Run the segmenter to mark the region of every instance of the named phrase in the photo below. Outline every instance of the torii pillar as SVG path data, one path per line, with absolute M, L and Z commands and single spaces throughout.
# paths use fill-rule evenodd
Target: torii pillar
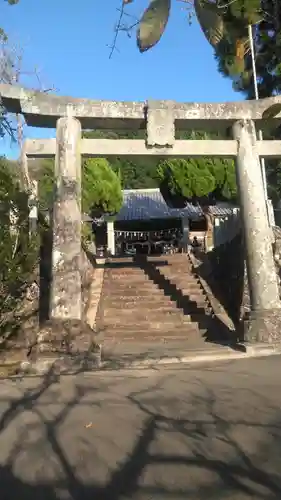
M 241 215 L 245 246 L 248 281 L 251 303 L 251 312 L 249 318 L 244 318 L 244 339 L 249 342 L 268 342 L 273 343 L 279 341 L 281 337 L 281 307 L 275 266 L 272 248 L 272 230 L 269 225 L 261 168 L 257 145 L 256 132 L 254 122 L 248 119 L 243 119 L 236 122 L 233 126 L 233 136 L 237 141 L 238 148 L 236 160 L 236 174 L 240 200 Z
M 53 211 L 53 240 L 52 263 L 52 274 L 50 318 L 58 320 L 82 320 L 81 268 L 81 153 L 80 149 L 81 137 L 81 125 L 79 121 L 71 116 L 58 119 L 57 124 L 55 168 L 55 187 Z

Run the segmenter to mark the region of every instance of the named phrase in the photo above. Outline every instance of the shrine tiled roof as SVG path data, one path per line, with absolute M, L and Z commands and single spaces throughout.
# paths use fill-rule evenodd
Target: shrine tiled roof
M 197 219 L 202 216 L 202 211 L 200 207 L 196 207 L 191 204 L 187 204 L 185 208 L 181 209 L 174 209 L 169 207 L 166 203 L 159 189 L 157 188 L 151 189 L 141 189 L 123 190 L 123 205 L 116 219 L 118 221 L 157 219 L 170 218 L 178 218 L 187 217 L 191 219 Z M 233 214 L 233 207 L 221 204 L 219 205 L 210 207 L 210 211 L 217 217 L 224 217 Z

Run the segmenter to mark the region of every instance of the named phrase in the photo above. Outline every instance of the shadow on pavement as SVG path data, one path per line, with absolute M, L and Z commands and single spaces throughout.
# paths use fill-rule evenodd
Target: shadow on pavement
M 269 401 L 250 386 L 230 389 L 222 380 L 219 389 L 214 390 L 192 371 L 188 382 L 180 375 L 171 375 L 164 372 L 156 378 L 137 382 L 128 375 L 126 383 L 119 378 L 94 378 L 58 379 L 50 372 L 41 383 L 33 381 L 30 388 L 22 390 L 19 383 L 16 387 L 17 397 L 12 398 L 8 390 L 0 393 L 1 408 L 5 407 L 0 420 L 0 468 L 1 500 L 59 500 L 72 499 L 76 500 L 167 499 L 227 499 L 236 500 L 281 498 L 280 450 L 281 444 L 281 424 L 279 406 L 269 408 Z

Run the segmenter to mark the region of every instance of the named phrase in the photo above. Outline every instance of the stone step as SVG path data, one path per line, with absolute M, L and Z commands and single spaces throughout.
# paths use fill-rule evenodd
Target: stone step
M 175 301 L 170 298 L 169 296 L 165 295 L 159 291 L 159 294 L 158 292 L 152 295 L 143 294 L 141 295 L 125 295 L 115 294 L 111 292 L 107 294 L 103 293 L 102 296 L 102 301 L 106 304 L 117 302 L 119 306 L 121 301 L 125 308 L 125 304 L 131 305 L 135 304 L 138 307 L 152 307 L 152 308 L 156 306 L 156 303 L 159 307 L 162 305 L 167 305 L 167 306 L 175 304 Z
M 187 276 L 195 277 L 191 270 L 185 267 L 182 269 L 175 266 L 171 267 L 167 266 L 157 268 L 156 267 L 152 268 L 135 270 L 133 272 L 129 270 L 125 270 L 121 272 L 120 270 L 105 270 L 104 275 L 106 277 L 116 279 L 120 278 L 125 279 L 130 279 L 134 278 L 135 279 L 143 277 L 149 279 L 149 275 L 153 272 L 158 272 L 167 275 L 182 276 L 183 274 Z
M 164 324 L 167 322 L 172 322 L 176 323 L 189 322 L 200 320 L 202 318 L 210 317 L 211 310 L 200 306 L 194 306 L 182 308 L 177 308 L 170 312 L 151 309 L 128 309 L 128 314 L 120 314 L 121 304 L 120 307 L 116 309 L 109 307 L 101 307 L 101 314 L 106 322 L 109 318 L 110 323 L 114 322 L 126 324 L 134 324 L 134 322 L 140 322 L 144 321 L 149 324 L 155 322 Z
M 186 268 L 188 267 L 191 268 L 191 263 L 186 260 L 182 261 L 183 260 L 172 261 L 168 259 L 164 258 L 163 259 L 159 259 L 154 261 L 148 261 L 141 264 L 142 265 L 139 266 L 143 268 L 152 266 L 156 268 L 161 268 L 166 267 L 166 268 L 170 267 L 170 268 L 174 267 L 175 268 L 179 267 Z
M 131 311 L 137 311 L 141 309 L 142 313 L 148 310 L 154 312 L 157 304 L 159 311 L 165 306 L 169 306 L 174 307 L 169 303 L 161 301 L 155 301 L 152 303 L 148 298 L 145 304 L 137 301 L 133 302 L 125 299 L 119 299 L 115 296 L 116 297 L 108 297 L 106 301 L 102 300 L 101 304 L 104 309 L 108 307 L 115 308 L 117 314 L 119 314 L 120 310 L 127 308 Z M 200 300 L 194 301 L 196 300 L 191 301 L 184 297 L 179 300 L 173 301 L 175 309 L 180 311 L 184 310 L 186 314 L 197 312 L 198 308 L 202 313 L 210 307 L 207 301 Z
M 106 273 L 104 275 L 104 279 L 107 279 L 113 281 L 127 281 L 132 280 L 130 281 L 137 280 L 148 280 L 150 279 L 148 275 L 146 273 L 140 272 L 137 275 L 136 273 L 134 274 L 128 273 L 124 274 Z
M 109 264 L 113 265 L 127 263 L 135 263 L 135 261 L 134 257 L 126 256 L 119 256 L 121 257 L 107 258 L 106 263 Z
M 166 282 L 173 284 L 171 285 L 190 287 L 190 288 L 201 289 L 200 282 L 195 279 L 191 278 L 189 277 L 191 276 L 185 276 L 183 275 L 176 277 L 175 276 L 171 277 L 163 275 L 159 276 L 159 281 Z
M 123 276 L 121 277 L 128 276 L 141 276 L 141 275 L 145 276 L 146 274 L 142 268 L 131 268 L 133 269 L 127 268 L 117 268 L 111 269 L 107 268 L 106 270 L 105 268 L 104 274 L 107 276 Z
M 147 310 L 153 314 L 161 314 L 165 315 L 169 314 L 173 315 L 174 314 L 182 314 L 182 310 L 176 306 L 176 303 L 172 302 L 169 304 L 158 305 L 157 302 L 154 307 L 149 302 L 148 307 L 142 305 L 144 304 L 139 305 L 135 302 L 136 303 L 126 303 L 126 307 L 124 303 L 122 309 L 114 307 L 109 301 L 105 305 L 106 305 L 105 312 L 105 316 L 116 315 L 127 317 L 133 313 L 134 317 L 143 316 L 147 314 Z
M 136 317 L 136 313 L 141 318 L 149 317 L 153 321 L 156 319 L 163 322 L 167 320 L 167 313 L 160 308 L 157 309 L 151 308 L 150 309 L 138 307 L 139 308 L 128 308 L 128 314 L 120 314 L 120 310 L 124 308 L 124 304 L 121 303 L 115 308 L 110 305 L 103 304 L 101 307 L 101 312 L 102 310 L 105 317 L 119 318 L 123 321 L 129 321 L 130 318 L 132 322 Z M 178 314 L 179 315 L 187 320 L 191 321 L 198 316 L 199 317 L 205 316 L 211 314 L 211 308 L 205 307 L 198 305 L 194 304 L 189 306 L 181 307 L 177 307 L 174 309 L 176 318 Z M 168 314 L 168 317 L 172 318 L 172 314 Z M 106 313 L 110 309 L 111 313 Z
M 142 287 L 131 289 L 126 288 L 120 289 L 116 289 L 116 287 L 103 287 L 102 293 L 106 296 L 117 297 L 136 297 L 134 298 L 141 297 L 151 297 L 155 295 L 160 297 L 160 298 L 164 296 L 164 292 L 156 287 L 153 291 L 141 288 Z
M 104 309 L 115 309 L 116 311 L 120 311 L 120 308 L 125 309 L 131 312 L 140 309 L 142 310 L 151 309 L 154 311 L 162 310 L 163 307 L 164 309 L 169 308 L 175 308 L 181 311 L 181 308 L 177 308 L 176 302 L 166 299 L 160 300 L 124 300 L 122 301 L 105 298 L 102 303 Z
M 205 309 L 208 305 L 208 303 L 203 297 L 203 299 L 201 298 L 189 297 L 188 300 L 192 305 L 190 309 L 193 310 L 194 310 L 197 308 Z
M 193 297 L 194 298 L 204 298 L 205 300 L 205 295 L 203 291 L 200 289 L 196 289 L 188 287 L 183 288 L 179 287 L 176 287 L 176 289 L 180 294 L 185 296 L 189 298 Z M 173 292 L 173 288 L 171 291 Z
M 119 341 L 123 339 L 132 341 L 136 340 L 140 341 L 141 340 L 169 340 L 171 341 L 179 339 L 189 339 L 192 341 L 198 340 L 202 338 L 204 334 L 204 330 L 199 329 L 196 325 L 192 329 L 190 328 L 186 330 L 178 329 L 160 331 L 156 330 L 135 330 L 127 331 L 120 329 L 112 328 L 108 329 L 103 332 L 103 341 Z
M 205 295 L 202 289 L 187 286 L 183 287 L 179 287 L 175 285 L 171 286 L 167 285 L 164 288 L 163 285 L 159 286 L 155 285 L 154 287 L 136 286 L 110 286 L 107 284 L 105 284 L 102 291 L 104 295 L 130 296 L 150 296 L 148 295 L 161 297 L 164 295 L 168 296 L 172 295 L 173 299 L 176 293 L 189 297 L 200 298 L 204 298 L 205 300 Z
M 130 274 L 124 274 L 124 276 L 123 276 L 120 274 L 112 275 L 114 274 L 109 274 L 104 276 L 104 279 L 106 279 L 111 282 L 115 283 L 120 281 L 124 282 L 123 281 L 127 283 L 129 281 L 139 282 L 140 281 L 150 281 L 150 278 L 145 274 L 137 274 L 134 276 L 133 276 Z
M 171 280 L 164 277 L 158 277 L 157 281 L 147 280 L 148 281 L 143 280 L 138 282 L 133 281 L 128 281 L 118 280 L 114 281 L 108 280 L 104 280 L 103 285 L 103 289 L 113 289 L 118 290 L 131 289 L 139 289 L 151 291 L 159 290 L 159 289 L 171 287 L 172 291 L 175 287 L 178 289 L 190 290 L 191 294 L 193 291 L 194 293 L 203 292 L 203 290 L 199 282 L 196 282 L 192 280 Z
M 173 280 L 179 281 L 179 280 L 187 282 L 195 283 L 199 283 L 199 279 L 198 279 L 194 276 L 190 274 L 185 272 L 175 273 L 169 273 L 160 271 L 159 273 L 155 274 L 155 278 L 154 276 L 153 279 L 157 279 L 158 275 L 160 277 L 162 277 L 170 281 Z
M 158 287 L 157 286 L 154 282 L 150 281 L 146 281 L 144 280 L 138 283 L 134 282 L 136 281 L 131 281 L 127 282 L 121 281 L 110 282 L 110 280 L 106 280 L 103 284 L 105 288 L 110 288 L 114 287 L 116 289 L 137 289 L 139 288 L 151 290 L 152 290 Z
M 152 294 L 146 290 L 139 289 L 134 291 L 130 290 L 122 290 L 122 292 L 118 291 L 114 290 L 103 290 L 103 295 L 102 299 L 107 303 L 118 302 L 123 308 L 125 303 L 136 303 L 137 307 L 142 307 L 142 308 L 146 307 L 150 304 L 153 309 L 155 303 L 166 304 L 166 300 L 171 301 L 176 304 L 182 300 L 185 300 L 185 303 L 195 304 L 203 306 L 208 305 L 208 301 L 205 296 L 201 293 L 195 294 L 190 294 L 186 291 L 179 290 L 177 296 L 176 293 L 166 293 L 162 290 L 158 290 Z M 145 302 L 145 307 L 143 303 L 143 302 Z
M 208 303 L 205 299 L 204 297 L 198 296 L 183 295 L 183 299 L 185 304 L 190 304 L 191 309 L 194 306 L 205 308 L 204 307 L 209 304 Z
M 182 278 L 184 277 L 190 279 L 197 279 L 195 275 L 192 272 L 185 269 L 183 270 L 179 270 L 176 268 L 167 269 L 165 268 L 160 269 L 156 270 L 163 275 L 176 278 L 180 277 Z
M 164 260 L 169 262 L 188 261 L 187 257 L 185 255 L 178 253 L 176 254 L 159 255 L 152 256 L 154 255 L 149 256 L 148 255 L 146 259 L 143 259 L 149 262 L 152 261 L 152 262 L 155 261 L 160 260 L 160 261 Z
M 183 287 L 177 286 L 175 285 L 177 291 L 183 295 L 187 296 L 188 297 L 205 297 L 205 296 L 202 290 L 197 288 L 187 287 L 188 286 Z
M 133 311 L 133 314 L 131 309 L 119 311 L 110 308 L 104 309 L 104 317 L 105 319 L 109 318 L 115 321 L 118 320 L 118 322 L 124 322 L 131 321 L 132 323 L 135 321 L 159 321 L 165 323 L 165 321 L 173 321 L 178 319 L 180 320 L 184 317 L 182 311 L 179 309 L 175 309 L 165 310 L 161 309 L 157 311 L 154 309 L 145 309 L 142 311 L 138 309 Z
M 172 285 L 177 286 L 177 288 L 187 288 L 191 290 L 202 290 L 200 283 L 189 279 L 185 280 L 182 278 L 177 278 L 179 279 L 173 278 L 172 279 L 166 278 L 166 281 L 170 283 Z
M 104 280 L 107 280 L 111 282 L 137 282 L 141 281 L 146 282 L 153 281 L 159 276 L 168 277 L 166 278 L 173 279 L 184 279 L 187 281 L 193 281 L 197 282 L 199 280 L 192 276 L 187 273 L 182 273 L 170 275 L 165 273 L 160 272 L 152 276 L 146 274 L 134 276 L 128 275 L 121 276 L 119 275 L 114 276 L 110 274 L 111 275 L 104 275 Z
M 137 265 L 123 265 L 125 266 L 118 265 L 120 266 L 108 267 L 110 266 L 105 267 L 104 271 L 106 274 L 113 273 L 111 274 L 121 275 L 126 274 L 137 275 L 137 274 L 142 272 L 143 274 L 143 269 Z
M 183 325 L 189 325 L 195 323 L 191 321 L 190 316 L 179 315 L 172 318 L 156 318 L 152 316 L 151 319 L 147 318 L 143 319 L 139 318 L 109 317 L 102 317 L 102 321 L 105 326 L 111 326 L 122 328 L 138 330 L 148 330 L 146 331 L 155 330 L 171 330 L 174 328 L 183 327 Z
M 183 265 L 177 265 L 176 264 L 172 265 L 156 266 L 154 268 L 158 271 L 162 272 L 173 273 L 184 272 L 189 274 L 193 274 L 191 266 L 186 265 L 182 266 Z
M 205 299 L 205 295 L 202 289 L 196 290 L 196 292 L 193 288 L 193 290 L 188 287 L 184 287 L 180 288 L 177 287 L 181 292 L 184 295 L 188 295 L 186 296 L 193 297 L 200 298 L 200 297 Z
M 204 336 L 199 331 L 198 335 L 194 334 L 186 339 L 182 338 L 174 341 L 172 338 L 166 339 L 157 338 L 154 342 L 151 340 L 146 343 L 146 339 L 134 339 L 127 342 L 124 338 L 120 343 L 118 339 L 108 339 L 103 344 L 103 358 L 104 360 L 108 359 L 114 361 L 115 358 L 118 362 L 124 356 L 126 356 L 126 360 L 130 359 L 139 361 L 145 352 L 146 358 L 151 360 L 165 358 L 180 358 L 190 349 L 198 351 L 204 349 L 204 352 L 213 350 L 214 352 L 216 346 L 205 342 Z
M 194 276 L 191 270 L 185 267 L 181 268 L 175 266 L 171 267 L 167 267 L 163 266 L 165 267 L 154 268 L 151 272 L 153 271 L 165 275 L 170 276 L 174 275 L 175 276 Z M 147 274 L 150 274 L 150 270 L 148 270 Z
M 202 338 L 206 332 L 206 328 L 201 328 L 197 325 L 193 325 L 192 327 L 184 328 L 157 330 L 145 330 L 147 329 L 139 330 L 141 329 L 136 330 L 132 329 L 128 330 L 121 328 L 109 326 L 111 327 L 106 328 L 101 332 L 100 337 L 101 342 L 111 339 L 117 341 L 124 339 L 132 339 L 130 340 L 139 339 L 137 340 L 146 339 L 161 339 L 174 340 L 182 338 L 190 339 L 190 340 Z
M 176 280 L 165 279 L 161 277 L 158 282 L 150 281 L 146 280 L 138 281 L 133 280 L 127 282 L 119 280 L 114 281 L 108 280 L 104 281 L 103 285 L 104 289 L 111 289 L 113 288 L 117 290 L 128 289 L 138 289 L 149 290 L 162 289 L 162 286 L 166 285 L 167 286 L 171 285 L 172 287 L 176 287 L 180 289 L 190 290 L 190 292 L 202 292 L 202 289 L 199 283 L 191 281 L 185 280 L 178 281 Z
M 191 268 L 184 266 L 185 267 L 180 267 L 175 265 L 173 266 L 169 266 L 155 267 L 156 270 L 164 274 L 170 274 L 179 275 L 183 274 L 187 275 L 194 276 L 193 272 L 192 272 Z
M 104 274 L 104 279 L 107 279 L 111 281 L 125 281 L 125 282 L 129 281 L 133 281 L 137 280 L 137 281 L 141 280 L 146 281 L 144 280 L 149 280 L 149 278 L 145 273 L 141 272 L 137 273 L 139 274 L 133 274 L 127 273 L 123 275 L 121 274 L 111 274 L 113 273 Z
M 160 258 L 152 260 L 149 259 L 147 262 L 152 262 L 157 263 L 157 259 L 160 262 L 166 261 L 165 262 L 171 265 L 175 265 L 182 264 L 182 265 L 186 264 L 190 264 L 190 261 L 186 258 L 181 258 L 180 256 L 176 257 L 171 255 L 166 255 L 164 256 L 160 256 Z
M 150 335 L 152 334 L 155 335 L 169 333 L 169 335 L 175 335 L 180 332 L 188 335 L 193 332 L 197 332 L 199 329 L 198 323 L 194 322 L 191 322 L 187 324 L 180 324 L 175 326 L 174 324 L 169 324 L 159 325 L 158 323 L 152 324 L 149 328 L 144 324 L 127 325 L 108 323 L 102 321 L 102 332 L 118 333 L 122 333 L 128 335 L 139 333 Z

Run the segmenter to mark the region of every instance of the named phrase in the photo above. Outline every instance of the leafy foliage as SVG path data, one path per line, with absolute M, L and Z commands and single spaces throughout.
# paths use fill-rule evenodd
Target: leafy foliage
M 117 173 L 112 170 L 109 163 L 106 159 L 98 158 L 90 159 L 83 162 L 82 171 L 82 211 L 90 214 L 92 211 L 100 213 L 115 213 L 120 210 L 122 203 L 122 193 L 120 179 Z M 47 209 L 51 207 L 53 202 L 54 172 L 54 160 L 45 160 L 41 165 L 39 183 L 39 199 L 42 209 Z
M 2 336 L 10 325 L 15 323 L 16 318 L 19 313 L 24 293 L 30 281 L 37 262 L 38 250 L 38 236 L 29 236 L 29 218 L 28 193 L 22 192 L 9 169 L 9 165 L 2 157 L 0 160 L 0 260 L 1 264 L 0 271 L 0 308 L 1 312 L 0 329 Z
M 153 158 L 148 157 L 146 158 L 135 158 L 132 160 L 124 158 L 115 158 L 111 159 L 111 165 L 113 170 L 120 175 L 120 179 L 121 183 L 123 189 L 137 189 L 154 188 L 158 186 L 158 182 L 157 169 L 158 161 Z
M 281 0 L 261 0 L 262 9 L 266 14 L 261 22 L 253 26 L 253 34 L 255 49 L 256 68 L 258 84 L 259 96 L 261 98 L 280 93 L 281 89 L 281 35 L 280 31 L 281 21 Z M 247 98 L 254 99 L 254 86 L 251 53 L 247 52 L 244 58 L 244 66 L 238 77 L 234 79 L 234 86 L 235 90 L 243 92 Z M 229 39 L 225 47 L 221 46 L 216 52 L 216 56 L 219 66 L 219 70 L 224 76 L 229 77 L 233 76 L 230 70 L 231 64 L 235 50 L 235 44 L 233 40 Z
M 140 52 L 144 52 L 157 44 L 161 37 L 166 27 L 169 17 L 171 4 L 171 0 L 151 0 L 151 1 L 148 7 L 145 11 L 141 19 L 138 30 L 137 35 L 137 44 Z
M 225 27 L 223 18 L 222 14 L 216 5 L 210 2 L 206 2 L 201 0 L 194 0 L 194 6 L 196 15 L 203 32 L 209 42 L 212 46 L 216 46 L 222 39 L 225 34 Z
M 196 16 L 204 34 L 211 45 L 220 53 L 224 52 L 227 58 L 228 72 L 235 76 L 241 74 L 244 70 L 244 61 L 249 49 L 248 25 L 256 24 L 268 18 L 268 1 L 256 0 L 194 0 L 194 8 Z M 156 45 L 160 39 L 166 27 L 170 14 L 171 0 L 150 0 L 150 3 L 143 15 L 140 21 L 137 36 L 137 46 L 142 53 Z M 124 4 L 131 3 L 125 0 L 122 0 Z M 276 3 L 276 0 L 272 4 Z
M 184 205 L 186 200 L 190 201 L 201 198 L 209 193 L 210 190 L 213 191 L 215 187 L 215 182 L 213 177 L 204 162 L 193 160 L 188 161 L 184 159 L 172 159 L 170 160 L 165 160 L 159 164 L 158 171 L 160 182 L 160 187 L 161 191 L 169 205 L 176 206 Z
M 43 210 L 47 210 L 51 207 L 53 202 L 54 182 L 54 159 L 48 160 L 43 160 L 39 168 L 40 168 L 38 187 L 38 195 L 40 207 Z
M 115 214 L 121 209 L 123 199 L 121 185 L 119 176 L 112 170 L 108 161 L 104 158 L 95 158 L 86 160 L 83 165 L 82 190 L 83 188 L 82 203 L 82 208 L 84 212 L 103 215 L 104 213 Z
M 257 78 L 258 92 L 260 99 L 274 95 L 280 94 L 281 90 L 281 35 L 280 31 L 281 21 L 281 0 L 261 0 L 262 11 L 266 14 L 261 21 L 252 27 L 255 50 L 255 59 Z M 233 80 L 233 88 L 237 91 L 242 92 L 246 98 L 251 99 L 255 98 L 255 92 L 254 77 L 252 69 L 252 60 L 250 52 L 246 53 L 239 74 L 234 78 L 231 66 L 233 62 L 235 51 L 235 44 L 233 40 L 229 39 L 225 48 L 221 45 L 216 51 L 216 57 L 218 64 L 219 71 L 225 76 Z M 277 160 L 266 159 L 266 167 L 268 186 L 268 194 L 275 205 L 281 198 L 281 162 Z M 280 132 L 280 128 L 276 132 L 269 137 L 264 137 L 270 139 L 279 138 Z M 280 107 L 275 106 L 270 112 L 280 113 Z
M 275 206 L 280 202 L 281 196 L 281 162 L 277 160 L 269 160 L 266 165 L 266 171 L 268 186 L 268 196 L 272 201 Z
M 173 159 L 161 161 L 158 167 L 158 174 L 160 182 L 160 188 L 168 204 L 175 206 L 183 206 L 188 201 L 193 203 L 210 204 L 218 201 L 235 199 L 236 193 L 236 184 L 234 166 L 233 162 L 218 159 L 214 160 L 201 158 L 203 159 Z

